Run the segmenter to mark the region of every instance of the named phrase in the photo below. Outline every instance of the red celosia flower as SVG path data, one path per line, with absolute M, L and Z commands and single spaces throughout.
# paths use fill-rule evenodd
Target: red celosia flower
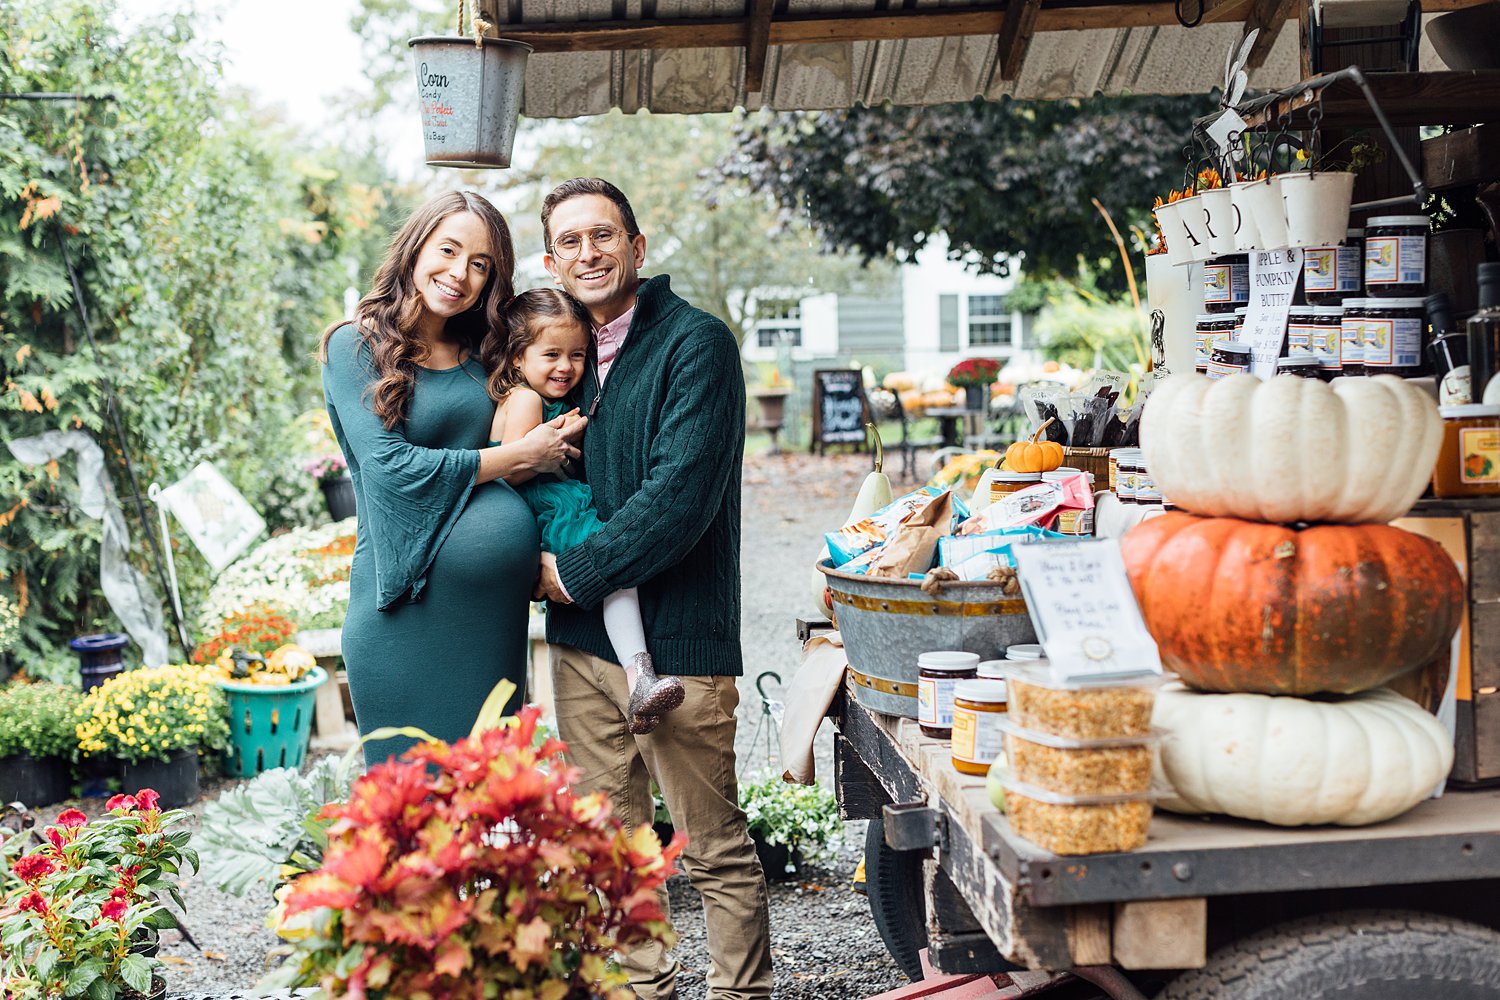
M 47 839 L 55 849 L 59 852 L 63 850 L 67 842 L 62 833 L 55 827 L 48 827 L 44 832 Z
M 44 855 L 33 854 L 18 858 L 12 867 L 12 872 L 25 883 L 31 884 L 56 870 L 56 865 L 52 858 Z
M 63 811 L 57 818 L 56 824 L 65 829 L 73 829 L 87 824 L 88 818 L 86 814 L 74 807 Z
M 134 810 L 137 806 L 137 801 L 134 796 L 122 794 L 116 794 L 107 800 L 106 807 L 107 811 L 114 812 L 117 810 L 127 811 Z
M 51 911 L 44 898 L 35 890 L 22 899 L 18 908 L 23 912 L 30 911 L 44 916 Z
M 122 922 L 128 907 L 127 902 L 123 899 L 112 898 L 101 907 L 101 917 L 116 922 Z
M 152 812 L 159 811 L 160 795 L 152 789 L 147 788 L 138 790 L 134 797 L 138 809 L 143 812 Z

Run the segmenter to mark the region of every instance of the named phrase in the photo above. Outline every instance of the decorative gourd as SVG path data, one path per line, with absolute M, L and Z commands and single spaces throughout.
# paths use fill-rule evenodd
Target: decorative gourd
M 1447 648 L 1464 610 L 1464 586 L 1451 558 L 1433 540 L 1386 525 L 1327 525 L 1296 529 L 1229 518 L 1206 518 L 1170 511 L 1132 528 L 1121 540 L 1121 550 L 1145 624 L 1159 646 L 1163 666 L 1196 690 L 1277 694 L 1355 693 L 1427 664 Z
M 1384 523 L 1406 514 L 1430 481 L 1442 439 L 1442 422 L 1432 397 L 1394 376 L 1338 380 L 1332 383 L 1280 376 L 1263 382 L 1248 373 L 1214 381 L 1193 373 L 1170 376 L 1151 393 L 1142 418 L 1141 445 L 1155 484 L 1180 507 L 1197 513 L 1272 522 Z
M 1452 767 L 1454 744 L 1445 727 L 1419 706 L 1392 691 L 1381 688 L 1338 701 L 1318 701 L 1253 694 L 1199 694 L 1172 685 L 1158 692 L 1152 723 L 1164 731 L 1157 763 L 1159 783 L 1170 785 L 1177 794 L 1157 804 L 1173 812 L 1223 814 L 1286 826 L 1311 824 L 1366 825 L 1398 816 L 1428 797 Z
M 893 491 L 888 477 L 881 471 L 883 466 L 883 446 L 877 429 L 874 424 L 866 424 L 866 429 L 873 434 L 876 451 L 874 470 L 866 476 L 861 486 L 845 526 L 863 520 L 893 501 Z M 816 568 L 817 564 L 831 556 L 826 544 L 822 547 L 812 570 L 812 591 L 818 616 L 833 619 L 833 609 L 829 597 L 826 577 Z
M 1052 441 L 1039 441 L 1038 439 L 1047 426 L 1054 421 L 1056 417 L 1050 418 L 1039 427 L 1029 440 L 1018 441 L 1009 446 L 1005 454 L 1004 466 L 1008 471 L 1024 473 L 1052 471 L 1062 466 L 1064 459 L 1064 451 L 1059 443 Z

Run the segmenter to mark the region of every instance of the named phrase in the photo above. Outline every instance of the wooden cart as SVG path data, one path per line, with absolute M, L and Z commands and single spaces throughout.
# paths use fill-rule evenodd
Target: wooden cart
M 871 910 L 892 954 L 915 979 L 917 950 L 926 945 L 932 966 L 945 973 L 1010 973 L 1016 990 L 1004 996 L 1054 995 L 1221 1000 L 1315 997 L 1348 966 L 1362 968 L 1369 983 L 1335 994 L 1344 997 L 1437 1000 L 1500 995 L 1500 833 L 1500 789 L 1449 792 L 1397 819 L 1368 828 L 1280 828 L 1222 817 L 1200 818 L 1157 812 L 1145 847 L 1135 852 L 1070 858 L 1052 855 L 1019 838 L 989 801 L 983 779 L 962 775 L 951 766 L 948 743 L 923 736 L 914 721 L 870 712 L 846 690 L 834 704 L 836 782 L 845 817 L 871 820 L 866 857 Z M 1371 950 L 1385 954 L 1398 968 L 1371 964 Z M 1397 976 L 1409 981 L 1399 989 L 1389 984 Z

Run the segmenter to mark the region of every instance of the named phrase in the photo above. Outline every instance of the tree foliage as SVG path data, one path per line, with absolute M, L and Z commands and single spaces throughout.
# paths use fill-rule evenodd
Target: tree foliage
M 1122 229 L 1146 224 L 1153 199 L 1182 178 L 1184 148 L 1194 117 L 1212 110 L 1206 98 L 1154 97 L 1097 97 L 1085 100 L 974 102 L 922 108 L 879 107 L 808 113 L 746 115 L 737 129 L 738 148 L 718 166 L 723 178 L 747 180 L 754 189 L 775 196 L 785 215 L 808 219 L 826 247 L 851 248 L 864 255 L 911 259 L 935 233 L 946 233 L 952 258 L 969 260 L 980 272 L 1007 273 L 1011 259 L 1022 258 L 1027 278 L 1072 277 L 1084 262 L 1107 291 L 1122 292 L 1127 284 L 1112 236 L 1089 198 L 1098 197 Z
M 102 444 L 117 493 L 129 503 L 130 487 L 106 411 L 105 379 L 112 383 L 139 484 L 173 482 L 201 460 L 213 461 L 275 526 L 313 515 L 315 487 L 289 454 L 287 424 L 301 410 L 321 405 L 314 351 L 320 328 L 342 313 L 341 294 L 379 251 L 387 213 L 404 211 L 369 159 L 305 156 L 306 141 L 226 100 L 216 90 L 218 68 L 201 55 L 190 20 L 179 15 L 127 33 L 113 26 L 111 3 L 60 2 L 0 6 L 0 92 L 72 91 L 114 99 L 83 102 L 0 101 L 0 412 L 7 440 L 54 430 L 84 429 Z M 12 656 L 35 673 L 54 673 L 71 635 L 116 626 L 97 588 L 99 523 L 81 514 L 76 470 L 70 460 L 40 468 L 20 464 L 0 448 L 0 585 L 22 608 L 22 640 Z M 58 240 L 66 240 L 98 343 L 96 354 L 85 337 Z M 177 561 L 189 607 L 205 582 L 203 565 L 182 550 Z M 131 515 L 130 530 L 144 568 L 143 526 Z

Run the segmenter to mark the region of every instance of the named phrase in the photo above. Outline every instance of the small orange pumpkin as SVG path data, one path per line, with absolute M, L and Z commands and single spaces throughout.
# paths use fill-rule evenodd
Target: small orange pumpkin
M 1040 434 L 1057 418 L 1050 418 L 1039 427 L 1029 440 L 1018 441 L 1007 447 L 1003 466 L 1010 471 L 1024 473 L 1052 471 L 1062 466 L 1064 461 L 1064 451 L 1061 445 L 1053 441 L 1039 441 Z

